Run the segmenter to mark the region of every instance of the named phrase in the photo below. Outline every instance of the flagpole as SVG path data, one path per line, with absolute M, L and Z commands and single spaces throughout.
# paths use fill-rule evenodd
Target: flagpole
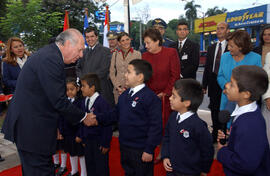
M 124 28 L 125 32 L 130 33 L 130 13 L 129 0 L 124 0 Z

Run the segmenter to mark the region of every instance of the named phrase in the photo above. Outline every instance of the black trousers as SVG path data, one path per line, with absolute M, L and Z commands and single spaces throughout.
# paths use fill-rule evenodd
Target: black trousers
M 214 143 L 215 141 L 216 143 L 217 139 L 218 130 L 221 129 L 222 125 L 219 121 L 219 117 L 218 116 L 220 111 L 219 108 L 220 101 L 217 101 L 221 99 L 218 97 L 210 97 L 210 103 L 211 105 L 209 107 L 211 111 L 211 116 L 213 128 L 212 134 L 213 140 Z
M 143 150 L 136 149 L 127 147 L 122 145 L 120 145 L 121 160 L 121 164 L 125 172 L 125 176 L 153 176 L 154 170 L 154 165 L 153 161 L 151 162 L 143 162 L 141 158 L 143 153 Z
M 22 175 L 25 176 L 53 176 L 55 175 L 54 164 L 53 166 L 52 156 L 50 155 L 43 155 L 25 151 L 19 150 L 18 151 L 21 163 L 22 169 Z
M 88 176 L 109 176 L 109 157 L 108 153 L 104 154 L 102 154 L 100 148 L 100 144 L 95 140 L 86 140 L 85 143 L 85 157 L 87 173 Z

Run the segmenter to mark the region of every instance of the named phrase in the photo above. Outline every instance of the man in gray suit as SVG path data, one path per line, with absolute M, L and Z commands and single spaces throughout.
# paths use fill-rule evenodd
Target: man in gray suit
M 83 58 L 78 61 L 76 68 L 77 77 L 81 77 L 88 73 L 94 73 L 98 75 L 101 82 L 101 95 L 112 105 L 114 105 L 114 100 L 112 90 L 112 86 L 111 82 L 109 78 L 109 71 L 111 59 L 111 54 L 110 49 L 105 47 L 98 42 L 98 31 L 93 27 L 89 27 L 84 31 L 86 40 L 87 44 L 88 42 L 89 47 L 84 51 Z

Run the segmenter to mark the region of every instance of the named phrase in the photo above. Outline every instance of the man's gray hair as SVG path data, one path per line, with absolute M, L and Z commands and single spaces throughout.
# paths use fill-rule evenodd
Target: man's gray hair
M 77 33 L 79 32 L 74 29 L 69 29 L 67 30 L 66 30 L 62 32 L 56 37 L 56 41 L 55 41 L 56 43 L 61 45 L 63 46 L 66 41 L 69 40 L 73 46 L 78 43 L 78 35 L 75 34 L 79 34 Z

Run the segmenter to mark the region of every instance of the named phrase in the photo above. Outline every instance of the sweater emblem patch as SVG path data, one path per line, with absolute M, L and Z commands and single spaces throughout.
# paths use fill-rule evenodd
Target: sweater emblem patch
M 189 138 L 189 131 L 188 131 L 184 129 L 182 129 L 181 131 L 180 129 L 180 134 L 183 134 L 184 139 L 185 138 Z

